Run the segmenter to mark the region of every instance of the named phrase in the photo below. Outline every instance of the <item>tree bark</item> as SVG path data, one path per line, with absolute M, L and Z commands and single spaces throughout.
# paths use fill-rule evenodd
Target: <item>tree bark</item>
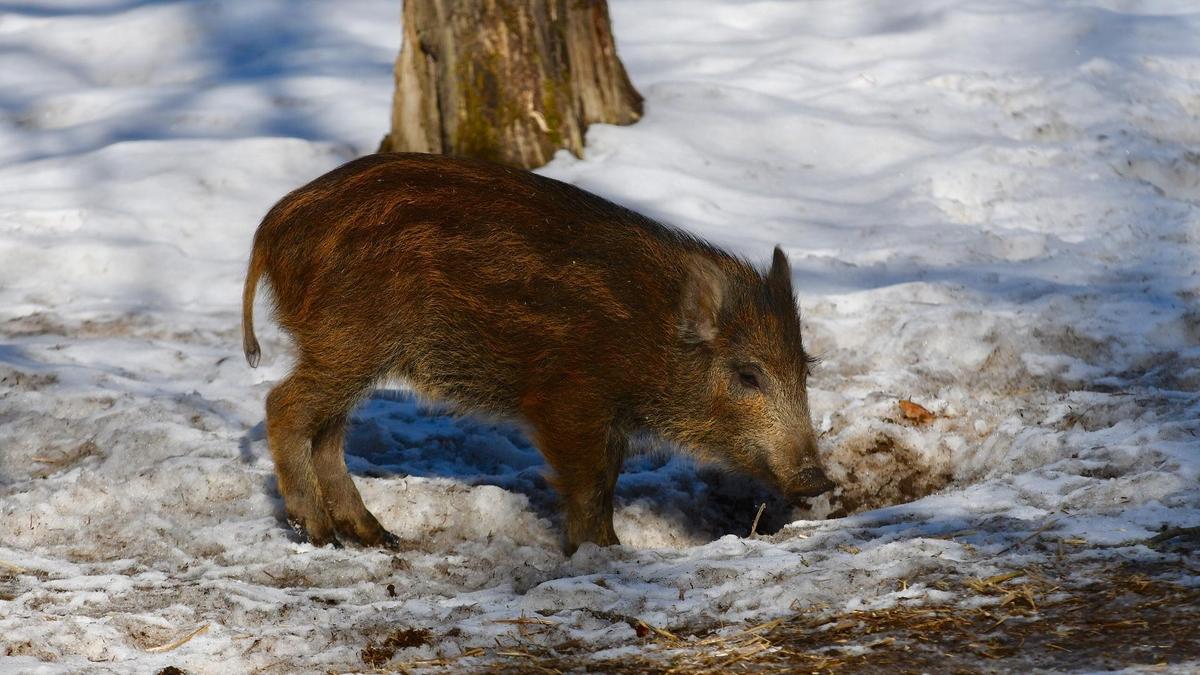
M 616 54 L 606 0 L 405 0 L 403 14 L 403 44 L 395 66 L 395 92 L 390 133 L 384 138 L 379 151 L 423 152 L 471 156 L 529 169 L 546 163 L 560 147 L 582 157 L 585 130 L 592 123 L 630 124 L 642 116 L 642 98 L 634 88 Z

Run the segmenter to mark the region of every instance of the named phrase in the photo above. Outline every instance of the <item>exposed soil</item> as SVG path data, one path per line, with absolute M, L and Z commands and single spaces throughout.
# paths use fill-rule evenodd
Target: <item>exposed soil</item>
M 564 644 L 551 651 L 541 647 L 475 650 L 457 659 L 386 664 L 391 668 L 439 671 L 502 673 L 533 672 L 570 673 L 588 672 L 633 673 L 820 672 L 955 673 L 1108 670 L 1140 667 L 1157 672 L 1186 671 L 1200 662 L 1200 588 L 1170 581 L 1181 569 L 1170 565 L 1124 565 L 1111 568 L 1055 570 L 1036 569 L 1018 570 L 986 579 L 935 580 L 930 587 L 957 592 L 958 604 L 925 604 L 836 614 L 798 615 L 732 631 L 728 625 L 690 634 L 674 633 L 631 619 L 644 649 L 622 658 L 593 658 L 586 644 Z M 533 618 L 527 622 L 535 628 L 541 621 Z

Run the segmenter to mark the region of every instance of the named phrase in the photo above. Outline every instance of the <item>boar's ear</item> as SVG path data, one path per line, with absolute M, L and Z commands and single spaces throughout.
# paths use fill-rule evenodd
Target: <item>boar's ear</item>
M 684 340 L 694 344 L 707 343 L 716 338 L 719 332 L 719 317 L 728 282 L 724 273 L 714 261 L 700 254 L 690 255 L 687 267 L 688 277 L 685 281 L 682 300 L 680 333 Z
M 786 256 L 778 245 L 774 249 L 772 265 L 767 277 L 768 286 L 774 294 L 781 298 L 792 298 L 791 270 Z

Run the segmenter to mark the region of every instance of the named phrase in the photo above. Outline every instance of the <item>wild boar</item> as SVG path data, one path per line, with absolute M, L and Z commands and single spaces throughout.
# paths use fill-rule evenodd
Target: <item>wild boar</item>
M 479 161 L 430 154 L 376 154 L 349 162 L 285 196 L 266 215 L 255 235 L 243 297 L 243 347 L 251 367 L 260 361 L 252 314 L 257 284 L 264 277 L 273 293 L 276 318 L 298 350 L 294 371 L 268 393 L 266 404 L 267 437 L 289 521 L 315 545 L 354 541 L 366 546 L 394 546 L 398 542 L 367 509 L 343 462 L 344 431 L 351 408 L 382 380 L 403 380 L 424 397 L 521 423 L 550 466 L 565 511 L 567 552 L 586 542 L 617 544 L 612 518 L 614 488 L 632 437 L 650 434 L 701 459 L 746 472 L 792 498 L 816 495 L 834 487 L 819 465 L 805 387 L 809 369 L 786 256 L 778 247 L 765 273 L 704 241 L 570 185 L 543 176 Z

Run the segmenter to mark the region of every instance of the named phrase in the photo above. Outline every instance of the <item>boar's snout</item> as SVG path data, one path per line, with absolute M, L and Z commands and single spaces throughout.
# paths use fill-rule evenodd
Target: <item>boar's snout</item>
M 829 479 L 821 468 L 806 468 L 797 473 L 788 488 L 788 496 L 794 499 L 798 498 L 813 497 L 829 491 L 836 487 L 835 483 Z

